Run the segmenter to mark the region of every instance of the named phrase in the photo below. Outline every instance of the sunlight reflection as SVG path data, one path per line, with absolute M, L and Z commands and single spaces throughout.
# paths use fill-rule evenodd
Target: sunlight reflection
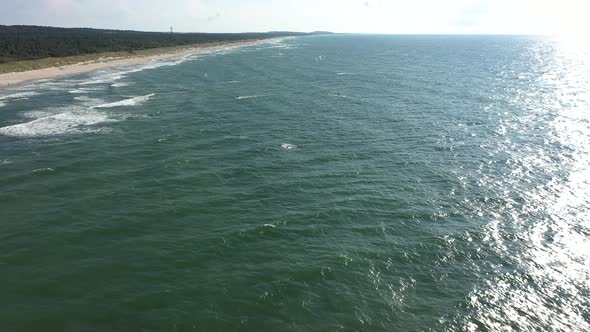
M 510 155 L 508 176 L 500 183 L 483 180 L 484 184 L 509 197 L 516 197 L 515 204 L 498 205 L 490 215 L 495 219 L 486 226 L 486 241 L 494 252 L 515 267 L 502 272 L 495 266 L 497 276 L 487 281 L 485 287 L 472 293 L 470 304 L 474 311 L 473 317 L 464 323 L 464 329 L 474 331 L 481 330 L 482 326 L 491 330 L 517 329 L 535 332 L 541 325 L 556 330 L 590 331 L 587 313 L 577 310 L 588 306 L 586 295 L 590 286 L 590 165 L 590 71 L 589 44 L 572 43 L 573 39 L 561 39 L 539 43 L 531 54 L 531 72 L 538 72 L 538 79 L 516 93 L 514 103 L 528 112 L 521 113 L 509 123 L 501 124 L 505 132 L 507 127 L 525 137 L 536 137 L 543 135 L 544 144 L 538 145 L 532 139 L 506 140 L 497 148 Z M 545 185 L 529 186 L 543 178 L 547 179 Z M 511 257 L 516 249 L 520 254 L 515 258 Z

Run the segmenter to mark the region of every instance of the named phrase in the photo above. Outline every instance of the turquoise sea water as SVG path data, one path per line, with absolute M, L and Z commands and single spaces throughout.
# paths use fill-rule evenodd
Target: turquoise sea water
M 143 66 L 115 69 L 33 83 L 0 91 L 0 331 L 589 331 L 590 322 L 590 54 L 567 42 L 529 37 L 459 36 L 329 36 L 299 38 Z

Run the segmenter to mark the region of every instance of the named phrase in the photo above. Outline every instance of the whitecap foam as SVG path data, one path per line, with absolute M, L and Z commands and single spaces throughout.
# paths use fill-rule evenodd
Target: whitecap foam
M 240 82 L 235 80 L 233 81 L 229 81 L 219 82 L 219 84 L 235 84 Z
M 84 95 L 82 96 L 78 96 L 74 97 L 74 100 L 86 102 L 94 100 L 97 100 L 95 99 L 94 99 L 88 96 Z
M 0 101 L 0 107 L 4 107 L 6 104 Z
M 71 133 L 96 132 L 101 129 L 90 129 L 85 127 L 107 122 L 116 122 L 117 120 L 109 118 L 107 114 L 101 112 L 84 110 L 85 111 L 70 111 L 40 118 L 29 122 L 0 128 L 0 134 L 8 136 L 21 137 L 30 137 L 47 136 Z
M 112 86 L 110 87 L 124 87 L 129 86 L 129 83 L 115 83 L 110 85 Z
M 254 95 L 249 95 L 247 96 L 240 96 L 236 98 L 237 100 L 246 99 L 258 98 L 262 96 Z
M 118 75 L 124 77 L 128 74 L 140 72 L 146 70 L 155 69 L 160 67 L 169 66 L 174 66 L 189 60 L 197 58 L 192 55 L 187 55 L 177 59 L 170 61 L 164 61 L 162 60 L 150 62 L 151 63 L 136 66 L 131 69 L 118 72 Z
M 74 97 L 74 100 L 82 102 L 82 105 L 87 106 L 91 106 L 89 107 L 100 105 L 105 103 L 105 101 L 101 99 L 97 98 L 93 98 L 89 96 L 83 95 L 79 96 Z
M 90 93 L 95 91 L 99 91 L 105 89 L 102 87 L 94 87 L 90 88 L 84 87 L 86 88 L 80 88 L 67 91 L 72 94 L 81 94 Z
M 13 91 L 20 91 L 31 92 L 31 90 L 34 90 L 38 88 L 38 85 L 35 83 L 30 83 L 30 84 L 15 86 L 12 87 L 8 90 Z
M 290 45 L 282 44 L 284 45 L 276 45 L 267 47 L 267 49 L 292 49 L 297 48 Z
M 47 172 L 52 172 L 56 171 L 52 168 L 39 168 L 41 169 L 36 169 L 32 171 L 32 173 Z
M 56 108 L 52 107 L 43 109 L 27 111 L 20 114 L 22 116 L 26 118 L 37 119 L 51 116 L 66 112 L 78 112 L 86 110 L 96 105 L 104 104 L 104 100 L 83 95 L 74 97 L 74 100 L 81 102 L 81 103 L 68 106 L 64 107 L 58 107 Z
M 297 148 L 297 146 L 293 144 L 285 143 L 284 143 L 279 146 L 284 149 L 289 150 Z
M 129 83 L 116 83 L 114 82 L 124 78 L 128 75 L 146 70 L 158 68 L 164 66 L 173 66 L 191 59 L 190 55 L 171 61 L 154 61 L 143 65 L 106 70 L 101 71 L 84 82 L 78 84 L 84 86 L 90 85 L 109 84 L 113 87 L 120 87 L 125 86 Z
M 354 75 L 354 73 L 346 72 L 339 72 L 336 74 L 340 76 L 345 75 Z
M 100 74 L 93 77 L 88 81 L 82 82 L 78 84 L 83 86 L 88 85 L 104 84 L 108 84 L 112 83 L 117 80 L 121 79 L 125 77 L 121 72 L 110 72 L 104 73 L 104 72 Z
M 59 82 L 47 82 L 39 84 L 38 86 L 40 89 L 54 91 L 62 91 L 71 89 L 71 86 L 76 83 L 75 82 L 69 81 L 63 81 Z
M 94 106 L 91 108 L 110 108 L 114 107 L 131 106 L 139 105 L 143 103 L 148 100 L 156 94 L 152 93 L 147 95 L 135 97 L 119 101 L 100 105 Z
M 192 59 L 192 55 L 188 55 L 181 57 L 181 58 L 170 61 L 155 61 L 146 65 L 142 65 L 142 66 L 126 72 L 126 73 L 130 73 L 139 72 L 145 70 L 155 69 L 160 67 L 167 66 L 174 66 L 184 62 Z
M 8 100 L 23 99 L 27 99 L 30 97 L 35 96 L 40 94 L 38 92 L 30 91 L 24 91 L 26 92 L 21 92 L 8 95 L 0 96 L 0 101 Z
M 118 76 L 118 77 L 111 79 L 102 79 L 92 80 L 84 82 L 81 82 L 80 85 L 90 85 L 105 84 L 109 84 L 116 80 L 123 78 L 122 76 Z
M 54 115 L 58 113 L 59 112 L 48 110 L 38 110 L 34 111 L 29 111 L 22 113 L 22 116 L 26 118 L 37 119 Z

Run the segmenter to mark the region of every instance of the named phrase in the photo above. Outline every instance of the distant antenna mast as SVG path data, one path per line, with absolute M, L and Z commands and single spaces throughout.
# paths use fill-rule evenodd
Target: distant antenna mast
M 170 34 L 173 34 L 173 28 L 171 25 L 170 30 Z

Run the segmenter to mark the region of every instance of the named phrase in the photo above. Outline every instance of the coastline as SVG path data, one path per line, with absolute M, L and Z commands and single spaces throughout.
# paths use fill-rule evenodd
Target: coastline
M 23 71 L 19 71 L 4 73 L 0 73 L 0 89 L 12 87 L 27 82 L 61 77 L 86 73 L 101 69 L 121 67 L 145 64 L 152 62 L 169 59 L 180 58 L 187 56 L 203 54 L 223 50 L 243 47 L 284 40 L 294 37 L 277 37 L 275 38 L 249 40 L 211 44 L 200 44 L 184 47 L 176 47 L 165 49 L 157 49 L 154 54 L 138 54 L 116 57 L 98 57 L 97 59 L 61 66 L 54 66 L 46 68 Z M 145 50 L 152 53 L 155 50 Z

